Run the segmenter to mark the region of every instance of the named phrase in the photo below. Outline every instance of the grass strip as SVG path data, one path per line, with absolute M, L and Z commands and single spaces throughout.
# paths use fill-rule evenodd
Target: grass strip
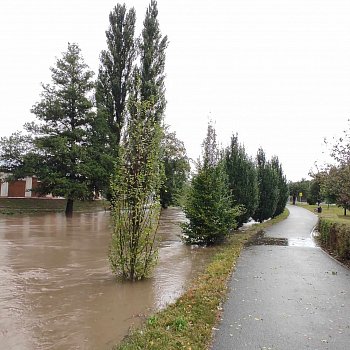
M 165 309 L 149 317 L 145 325 L 127 336 L 121 344 L 114 347 L 115 350 L 157 350 L 164 349 L 171 350 L 175 349 L 198 350 L 206 349 L 211 343 L 213 328 L 218 322 L 222 303 L 226 294 L 228 280 L 232 273 L 236 262 L 245 243 L 262 230 L 288 217 L 290 211 L 286 210 L 280 216 L 261 224 L 257 224 L 245 231 L 239 231 L 231 236 L 226 243 L 221 246 L 204 272 L 195 279 L 187 291 L 174 303 L 170 305 Z
M 350 215 L 344 216 L 344 212 L 343 208 L 333 205 L 321 204 L 322 212 L 320 213 L 317 212 L 317 205 L 310 205 L 306 203 L 304 204 L 297 203 L 297 206 L 301 207 L 310 211 L 319 216 L 320 218 L 324 218 L 331 219 L 332 221 L 344 224 L 350 224 Z

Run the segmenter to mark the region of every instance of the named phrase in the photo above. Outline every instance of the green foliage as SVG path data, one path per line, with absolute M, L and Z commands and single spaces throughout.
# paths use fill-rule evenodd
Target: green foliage
M 161 183 L 160 164 L 160 142 L 162 134 L 159 124 L 152 117 L 146 116 L 152 108 L 151 102 L 144 102 L 130 101 L 130 110 L 134 111 L 129 119 L 125 139 L 119 150 L 119 161 L 112 186 L 113 192 L 113 231 L 109 257 L 112 269 L 117 274 L 121 274 L 123 278 L 135 281 L 148 276 L 156 260 L 157 252 L 155 245 L 156 233 L 160 211 L 159 199 L 158 195 Z
M 118 4 L 109 15 L 109 27 L 106 33 L 107 45 L 107 49 L 102 51 L 100 57 L 100 64 L 96 86 L 96 99 L 97 115 L 94 121 L 90 137 L 91 143 L 89 149 L 91 165 L 97 167 L 98 171 L 91 173 L 97 191 L 102 191 L 108 198 L 110 195 L 109 187 L 110 179 L 115 167 L 123 127 L 125 123 L 126 107 L 126 103 L 131 83 L 131 75 L 136 56 L 136 48 L 134 36 L 136 16 L 134 9 L 127 10 L 125 5 Z
M 346 224 L 340 223 L 335 222 L 330 219 L 320 218 L 318 225 L 318 230 L 320 233 L 319 239 L 323 247 L 336 253 L 337 256 L 341 259 L 350 259 L 350 225 Z
M 140 56 L 140 67 L 134 66 L 131 78 L 131 82 L 128 100 L 128 120 L 122 144 L 119 148 L 116 169 L 112 179 L 112 203 L 114 227 L 109 257 L 113 271 L 117 274 L 121 274 L 123 278 L 135 281 L 149 276 L 157 257 L 156 240 L 156 231 L 160 215 L 159 193 L 164 175 L 161 162 L 160 143 L 163 136 L 161 125 L 165 106 L 164 85 L 164 71 L 166 40 L 161 38 L 157 16 L 158 12 L 156 2 L 152 1 L 147 11 L 139 52 Z
M 261 222 L 268 219 L 273 217 L 276 211 L 279 199 L 279 187 L 278 189 L 279 178 L 275 168 L 270 162 L 266 161 L 265 152 L 260 148 L 257 155 L 257 167 L 259 190 L 259 203 L 256 211 L 254 214 L 253 218 L 257 221 Z
M 161 204 L 165 208 L 171 205 L 180 205 L 181 199 L 183 195 L 190 169 L 189 160 L 186 154 L 186 150 L 182 141 L 178 140 L 175 133 L 170 133 L 166 129 L 161 145 L 162 159 L 165 175 L 165 180 L 161 188 L 160 194 Z
M 157 122 L 161 121 L 163 116 L 166 104 L 165 95 L 165 87 L 164 82 L 165 76 L 164 72 L 165 62 L 165 53 L 168 43 L 167 36 L 162 37 L 159 26 L 157 4 L 156 0 L 152 0 L 146 12 L 139 50 L 141 64 L 140 68 L 141 82 L 141 86 L 140 90 L 141 94 L 141 100 L 144 101 L 153 98 L 155 103 L 154 106 L 154 113 Z
M 180 331 L 185 330 L 188 326 L 188 322 L 185 318 L 180 316 L 181 317 L 176 318 L 172 324 L 171 326 L 176 330 L 174 331 Z
M 284 211 L 287 201 L 289 197 L 289 190 L 286 178 L 284 175 L 282 167 L 277 156 L 276 156 L 272 158 L 271 163 L 272 167 L 275 171 L 277 175 L 278 198 L 276 209 L 273 215 L 273 217 L 280 215 Z
M 331 166 L 326 173 L 322 178 L 321 186 L 324 192 L 327 196 L 335 199 L 336 204 L 344 209 L 344 215 L 346 215 L 346 211 L 350 208 L 350 165 L 343 164 L 338 166 Z
M 321 193 L 325 198 L 328 203 L 335 203 L 344 209 L 344 215 L 346 215 L 347 210 L 350 209 L 350 137 L 350 128 L 349 128 L 343 132 L 343 136 L 337 140 L 335 142 L 332 146 L 331 155 L 337 164 L 326 166 L 324 170 L 319 172 L 316 176 L 320 183 Z
M 147 324 L 141 329 L 136 330 L 130 335 L 123 340 L 121 344 L 114 347 L 115 350 L 138 350 L 143 349 L 154 350 L 165 349 L 169 350 L 182 349 L 202 350 L 210 348 L 210 343 L 212 342 L 213 330 L 217 323 L 220 315 L 220 307 L 225 297 L 227 289 L 227 281 L 230 276 L 241 251 L 245 243 L 264 228 L 268 227 L 284 219 L 289 215 L 287 209 L 283 214 L 266 223 L 252 226 L 248 231 L 239 232 L 228 239 L 227 244 L 221 246 L 219 250 L 205 270 L 192 284 L 182 296 L 175 302 L 148 319 Z
M 31 135 L 25 135 L 21 132 L 16 132 L 8 137 L 0 137 L 0 172 L 4 172 L 12 175 L 7 177 L 8 180 L 14 179 L 22 177 L 26 175 L 32 175 L 31 170 L 32 169 L 28 169 L 28 165 L 26 161 L 29 156 L 33 153 L 33 139 Z
M 309 195 L 307 199 L 308 204 L 313 205 L 317 203 L 320 203 L 323 199 L 323 197 L 321 191 L 321 184 L 318 178 L 317 177 L 310 182 L 310 186 Z
M 193 176 L 184 210 L 186 216 L 189 221 L 183 225 L 183 231 L 185 235 L 185 241 L 189 243 L 208 244 L 212 244 L 222 241 L 231 230 L 236 228 L 236 217 L 241 214 L 242 210 L 240 206 L 231 207 L 231 197 L 228 190 L 227 177 L 223 161 L 220 161 L 219 152 L 217 148 L 215 131 L 211 124 L 209 124 L 206 138 L 203 144 L 203 161 L 198 164 L 197 174 Z
M 36 191 L 43 195 L 51 193 L 55 196 L 61 196 L 67 198 L 67 207 L 66 214 L 71 216 L 73 208 L 73 200 L 80 199 L 92 199 L 93 191 L 89 175 L 92 171 L 88 169 L 88 155 L 86 148 L 88 134 L 94 115 L 92 111 L 92 103 L 89 96 L 94 85 L 92 81 L 93 72 L 89 70 L 82 57 L 78 45 L 74 44 L 68 44 L 68 50 L 56 61 L 56 66 L 51 68 L 52 76 L 52 84 L 42 85 L 43 89 L 41 101 L 35 104 L 32 109 L 39 122 L 24 125 L 28 135 L 15 134 L 6 140 L 2 139 L 2 144 L 7 144 L 4 148 L 6 155 L 2 154 L 1 158 L 6 160 L 7 170 L 12 172 L 16 178 L 34 174 L 40 179 L 39 186 Z M 24 147 L 29 148 L 23 152 Z
M 94 117 L 92 113 L 92 103 L 88 96 L 93 88 L 92 76 L 93 72 L 88 69 L 81 56 L 79 47 L 75 44 L 68 44 L 68 49 L 61 59 L 57 60 L 56 67 L 51 68 L 53 85 L 43 85 L 42 100 L 33 107 L 32 111 L 42 123 L 27 125 L 27 130 L 35 135 L 34 143 L 36 150 L 34 157 L 33 168 L 40 181 L 39 190 L 41 194 L 51 193 L 55 196 L 61 196 L 67 198 L 71 203 L 75 199 L 88 199 L 92 198 L 91 184 L 85 170 L 87 155 L 85 145 L 88 130 Z M 67 211 L 68 216 L 72 213 Z
M 289 182 L 288 184 L 290 195 L 295 196 L 299 199 L 299 194 L 302 193 L 302 199 L 306 199 L 309 197 L 310 187 L 310 180 L 307 180 L 303 178 L 299 181 L 295 182 Z
M 231 139 L 231 143 L 225 152 L 225 164 L 228 177 L 228 183 L 230 191 L 232 195 L 232 206 L 241 205 L 246 209 L 237 217 L 238 226 L 242 226 L 250 217 L 252 217 L 257 207 L 259 199 L 259 195 L 257 178 L 257 174 L 254 163 L 247 155 L 243 146 L 239 144 L 237 135 L 233 135 Z

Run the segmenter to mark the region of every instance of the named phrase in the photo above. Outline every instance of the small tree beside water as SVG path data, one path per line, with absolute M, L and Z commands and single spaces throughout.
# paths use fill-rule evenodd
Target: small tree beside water
M 215 129 L 209 123 L 206 137 L 203 143 L 203 159 L 198 163 L 197 174 L 193 177 L 184 209 L 188 222 L 183 225 L 183 231 L 185 235 L 185 242 L 193 244 L 212 244 L 217 243 L 223 240 L 229 232 L 237 227 L 236 218 L 242 211 L 242 207 L 239 206 L 231 207 L 231 197 L 229 193 L 226 173 L 224 164 L 217 146 Z
M 132 102 L 133 117 L 128 121 L 128 130 L 120 149 L 119 159 L 112 187 L 113 195 L 113 207 L 112 212 L 114 227 L 109 257 L 112 269 L 117 274 L 121 274 L 123 278 L 135 281 L 148 276 L 157 258 L 157 251 L 155 246 L 156 234 L 160 211 L 159 197 L 158 195 L 161 183 L 160 154 L 160 143 L 162 132 L 158 123 L 154 122 L 154 117 L 146 116 L 150 106 L 150 102 Z

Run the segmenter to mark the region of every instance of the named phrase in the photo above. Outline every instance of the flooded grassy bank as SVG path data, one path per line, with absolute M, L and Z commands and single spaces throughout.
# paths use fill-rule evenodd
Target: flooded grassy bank
M 182 244 L 179 237 L 180 229 L 176 222 L 183 220 L 183 215 L 179 209 L 171 208 L 162 213 L 159 234 L 161 238 L 159 257 L 159 262 L 152 278 L 136 283 L 121 283 L 116 281 L 110 270 L 107 255 L 111 232 L 109 212 L 77 213 L 70 219 L 66 219 L 63 213 L 49 213 L 40 215 L 0 216 L 0 278 L 2 282 L 0 293 L 0 344 L 5 349 L 109 349 L 126 335 L 131 327 L 135 327 L 141 324 L 147 316 L 174 301 L 181 295 L 191 279 L 201 271 L 208 262 L 214 251 L 206 248 L 192 248 Z
M 157 350 L 161 349 L 174 350 L 179 349 L 204 350 L 210 348 L 213 332 L 220 316 L 222 302 L 226 294 L 227 282 L 233 270 L 240 253 L 246 243 L 258 234 L 261 230 L 287 218 L 289 214 L 287 208 L 282 214 L 272 220 L 252 226 L 245 231 L 239 231 L 231 236 L 226 243 L 221 246 L 202 274 L 192 282 L 191 286 L 176 302 L 165 309 L 151 316 L 142 328 L 134 332 L 121 344 L 115 346 L 114 350 Z

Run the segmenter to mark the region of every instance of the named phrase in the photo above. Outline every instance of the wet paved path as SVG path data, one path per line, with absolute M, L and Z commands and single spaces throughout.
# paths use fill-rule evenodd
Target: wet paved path
M 288 246 L 266 245 L 253 245 L 245 248 L 240 257 L 234 274 L 229 284 L 228 299 L 224 305 L 223 319 L 216 330 L 212 350 L 271 349 L 287 350 L 292 349 L 316 349 L 345 350 L 350 349 L 350 270 L 342 266 L 327 255 L 319 248 L 313 245 L 310 234 L 317 220 L 316 216 L 307 210 L 289 205 L 290 215 L 288 219 L 268 229 L 265 236 L 288 239 Z

